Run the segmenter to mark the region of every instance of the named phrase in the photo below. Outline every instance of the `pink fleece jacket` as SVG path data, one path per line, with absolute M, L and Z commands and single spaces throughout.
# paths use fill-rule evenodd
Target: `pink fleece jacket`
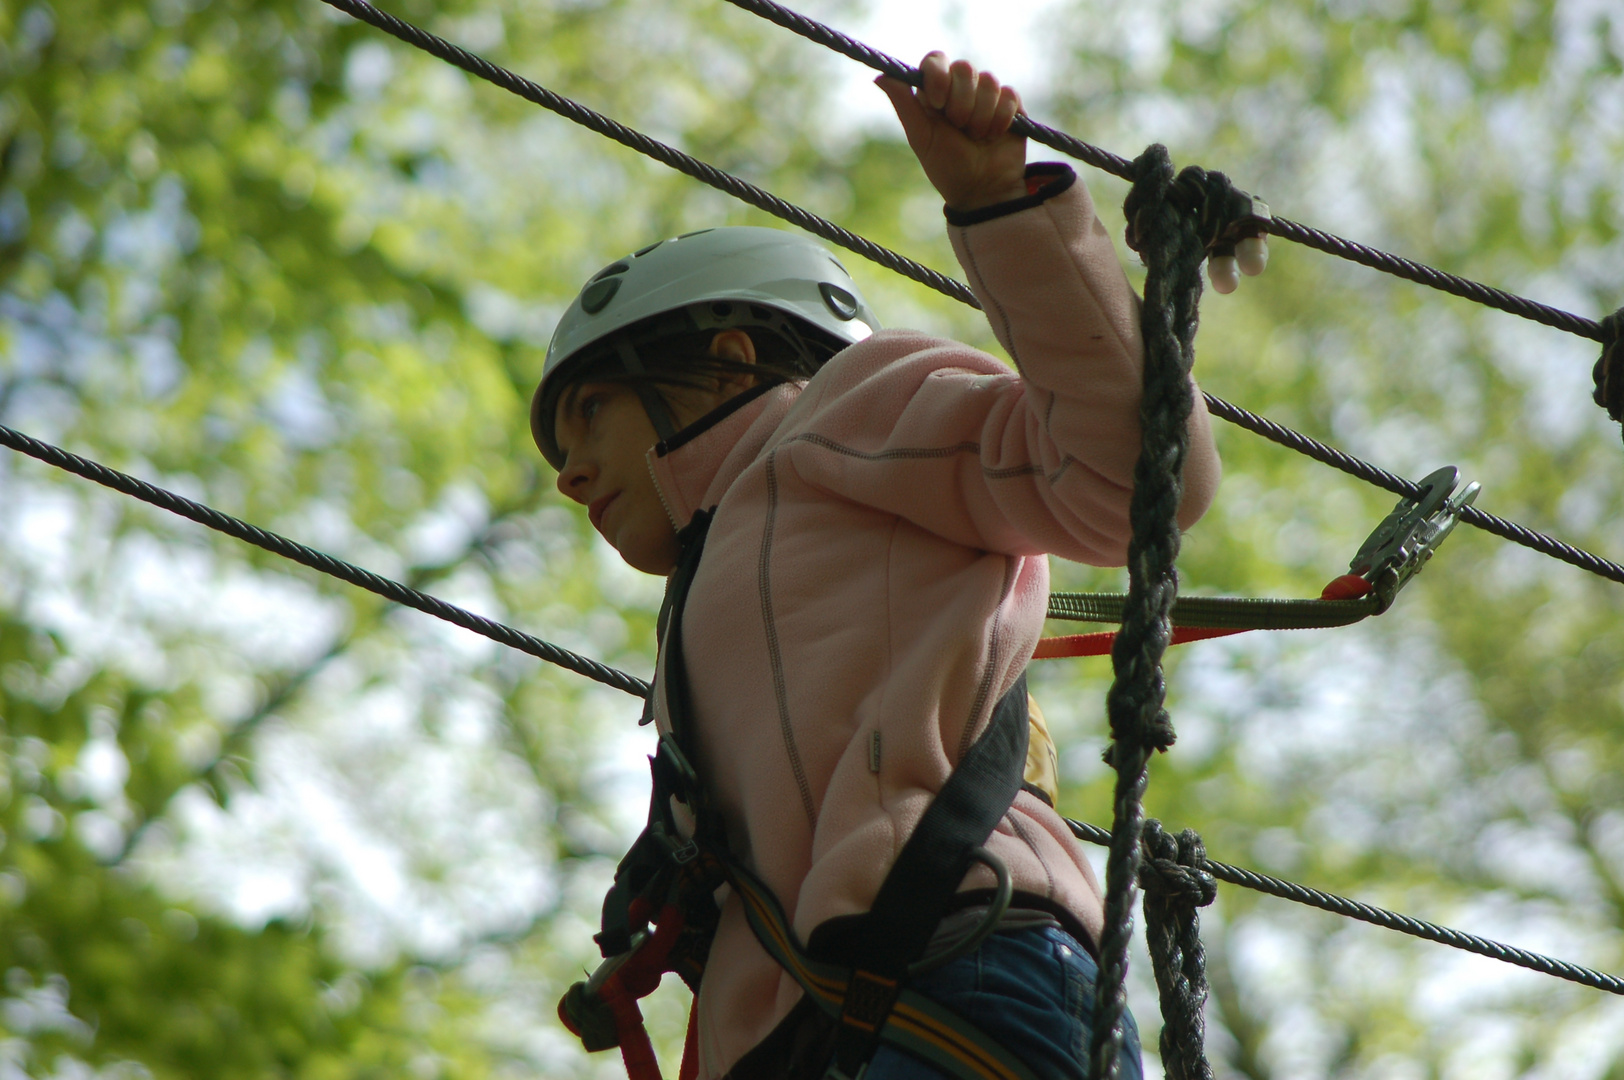
M 773 889 L 802 940 L 830 917 L 867 911 L 895 856 L 1000 697 L 1021 673 L 1040 635 L 1048 597 L 1048 553 L 1101 566 L 1125 560 L 1132 469 L 1139 451 L 1141 342 L 1136 298 L 1081 182 L 1037 205 L 950 232 L 956 253 L 1017 371 L 968 346 L 906 330 L 885 330 L 837 355 L 808 385 L 778 387 L 649 465 L 676 526 L 713 505 L 717 510 L 685 615 L 684 634 L 696 716 L 694 751 L 733 850 Z M 720 1077 L 788 1013 L 803 991 L 757 944 L 736 896 L 725 898 L 696 1013 L 702 1077 Z M 1056 811 L 1023 791 L 988 843 L 1010 868 L 1016 888 L 1045 897 L 1074 913 L 1096 940 L 1102 921 L 1101 888 Z M 1196 397 L 1181 519 L 1188 526 L 1212 500 L 1219 471 L 1206 412 Z M 662 670 L 656 673 L 656 720 L 668 731 Z M 991 873 L 977 866 L 962 887 L 992 886 Z M 881 744 L 878 773 L 870 769 L 871 732 Z

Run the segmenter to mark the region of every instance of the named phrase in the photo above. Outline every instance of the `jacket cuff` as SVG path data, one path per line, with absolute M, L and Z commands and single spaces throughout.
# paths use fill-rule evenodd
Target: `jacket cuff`
M 1076 172 L 1068 165 L 1056 161 L 1028 164 L 1024 173 L 1028 192 L 1026 196 L 967 211 L 960 211 L 944 206 L 944 214 L 949 225 L 963 227 L 979 224 L 1037 206 L 1069 189 L 1076 182 Z

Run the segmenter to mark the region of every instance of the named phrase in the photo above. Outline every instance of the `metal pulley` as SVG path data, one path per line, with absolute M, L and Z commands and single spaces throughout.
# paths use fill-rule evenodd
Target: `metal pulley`
M 1404 584 L 1420 570 L 1455 526 L 1463 509 L 1474 502 L 1481 489 L 1477 482 L 1470 482 L 1457 493 L 1459 470 L 1453 466 L 1446 466 L 1435 471 L 1419 482 L 1417 496 L 1403 498 L 1365 541 L 1350 564 L 1350 573 L 1368 580 L 1379 603 L 1378 612 L 1386 610 Z

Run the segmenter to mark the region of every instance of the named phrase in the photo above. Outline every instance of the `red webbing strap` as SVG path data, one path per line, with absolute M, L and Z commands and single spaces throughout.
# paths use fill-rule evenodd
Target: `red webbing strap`
M 1090 633 L 1043 638 L 1038 643 L 1032 659 L 1065 658 L 1110 655 L 1117 631 L 1101 631 Z M 1357 599 L 1368 594 L 1373 586 L 1359 575 L 1347 574 L 1333 580 L 1322 591 L 1320 600 L 1342 600 Z M 1248 632 L 1246 628 L 1174 627 L 1169 644 L 1173 645 Z
M 666 905 L 657 917 L 653 935 L 606 980 L 598 990 L 598 995 L 614 1016 L 618 1042 L 629 1080 L 663 1080 L 637 1001 L 655 991 L 668 967 L 666 960 L 683 927 L 685 919 L 675 905 Z M 697 1072 L 697 1055 L 690 1053 L 694 1040 L 693 1024 L 690 1018 L 690 1028 L 681 1071 L 682 1080 L 690 1080 Z
M 629 1080 L 663 1080 L 636 998 L 621 980 L 618 973 L 609 978 L 599 990 L 599 995 L 615 1016 L 620 1049 Z
M 1042 659 L 1110 655 L 1117 631 L 1098 632 L 1040 639 L 1032 659 Z M 1169 644 L 1175 645 L 1193 641 L 1248 632 L 1244 629 L 1189 627 L 1174 627 Z

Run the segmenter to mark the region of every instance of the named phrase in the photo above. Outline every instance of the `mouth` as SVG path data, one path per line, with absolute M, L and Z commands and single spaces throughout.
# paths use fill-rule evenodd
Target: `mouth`
M 593 527 L 601 533 L 603 516 L 610 504 L 619 497 L 620 492 L 615 492 L 599 498 L 591 502 L 588 508 L 589 520 Z

